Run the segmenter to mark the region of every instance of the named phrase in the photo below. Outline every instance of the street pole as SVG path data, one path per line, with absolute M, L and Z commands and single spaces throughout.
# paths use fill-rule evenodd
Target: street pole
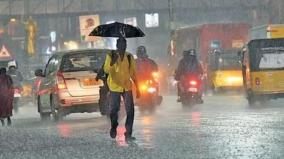
M 173 0 L 168 0 L 169 15 L 169 29 L 172 30 L 173 28 L 173 23 L 174 19 L 173 14 Z
M 284 4 L 282 0 L 278 0 L 278 4 L 279 2 L 278 7 L 278 24 L 281 24 L 282 22 L 282 15 L 281 17 L 282 13 L 282 9 L 283 5 Z

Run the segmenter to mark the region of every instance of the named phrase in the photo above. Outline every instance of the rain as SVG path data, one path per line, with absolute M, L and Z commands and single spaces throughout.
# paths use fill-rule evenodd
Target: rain
M 97 159 L 119 158 L 124 159 L 154 159 L 158 158 L 179 159 L 212 159 L 243 158 L 254 159 L 263 158 L 279 159 L 284 158 L 284 45 L 284 0 L 278 0 L 75 0 L 0 0 L 0 159 L 76 158 Z

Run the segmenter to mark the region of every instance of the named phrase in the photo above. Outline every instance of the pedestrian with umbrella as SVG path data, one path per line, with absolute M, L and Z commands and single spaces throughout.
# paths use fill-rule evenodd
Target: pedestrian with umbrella
M 135 61 L 131 53 L 126 52 L 127 43 L 125 38 L 136 37 L 141 37 L 145 36 L 143 32 L 138 28 L 130 25 L 115 22 L 111 24 L 101 25 L 96 28 L 91 32 L 90 36 L 113 37 L 118 37 L 116 46 L 117 50 L 112 51 L 111 53 L 107 54 L 106 59 L 104 65 L 104 70 L 108 75 L 107 83 L 109 87 L 110 91 L 110 113 L 111 125 L 110 134 L 111 138 L 116 138 L 117 133 L 118 121 L 118 113 L 120 108 L 121 96 L 124 100 L 125 106 L 127 116 L 125 125 L 126 131 L 124 135 L 126 140 L 132 140 L 136 139 L 132 135 L 133 130 L 134 114 L 134 103 L 132 91 L 132 84 L 134 83 L 136 87 L 136 94 L 139 99 L 140 94 L 136 77 L 136 70 Z

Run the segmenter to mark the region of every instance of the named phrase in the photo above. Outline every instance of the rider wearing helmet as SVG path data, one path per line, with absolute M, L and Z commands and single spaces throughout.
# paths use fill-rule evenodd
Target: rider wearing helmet
M 196 52 L 195 49 L 191 49 L 183 52 L 183 57 L 180 61 L 176 70 L 175 75 L 175 79 L 178 81 L 180 81 L 181 77 L 185 75 L 191 74 L 195 75 L 199 77 L 201 77 L 203 73 L 203 70 L 201 65 L 197 58 Z M 178 97 L 179 95 L 178 101 L 180 101 L 180 89 L 178 86 Z
M 17 70 L 18 66 L 17 68 L 17 64 L 15 60 L 13 61 L 8 62 L 8 70 L 7 74 L 10 75 L 13 81 L 14 87 L 22 88 L 22 83 L 24 79 L 20 71 Z
M 136 53 L 137 57 L 136 61 L 137 73 L 138 80 L 142 78 L 149 78 L 149 76 L 152 76 L 152 73 L 158 71 L 158 66 L 155 61 L 149 58 L 147 54 L 147 52 L 145 46 L 139 46 L 137 49 Z
M 183 53 L 183 57 L 180 61 L 178 65 L 178 67 L 175 73 L 175 78 L 178 82 L 179 81 L 181 76 L 189 73 L 193 74 L 202 75 L 203 73 L 203 71 L 200 63 L 197 58 L 196 53 L 197 52 L 193 49 L 189 49 L 191 50 L 185 51 Z

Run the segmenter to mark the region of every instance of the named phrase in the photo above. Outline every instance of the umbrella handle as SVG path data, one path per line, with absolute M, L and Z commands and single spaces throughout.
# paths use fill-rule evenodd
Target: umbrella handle
M 125 27 L 123 27 L 120 29 L 120 33 L 124 39 L 125 37 L 126 39 Z

